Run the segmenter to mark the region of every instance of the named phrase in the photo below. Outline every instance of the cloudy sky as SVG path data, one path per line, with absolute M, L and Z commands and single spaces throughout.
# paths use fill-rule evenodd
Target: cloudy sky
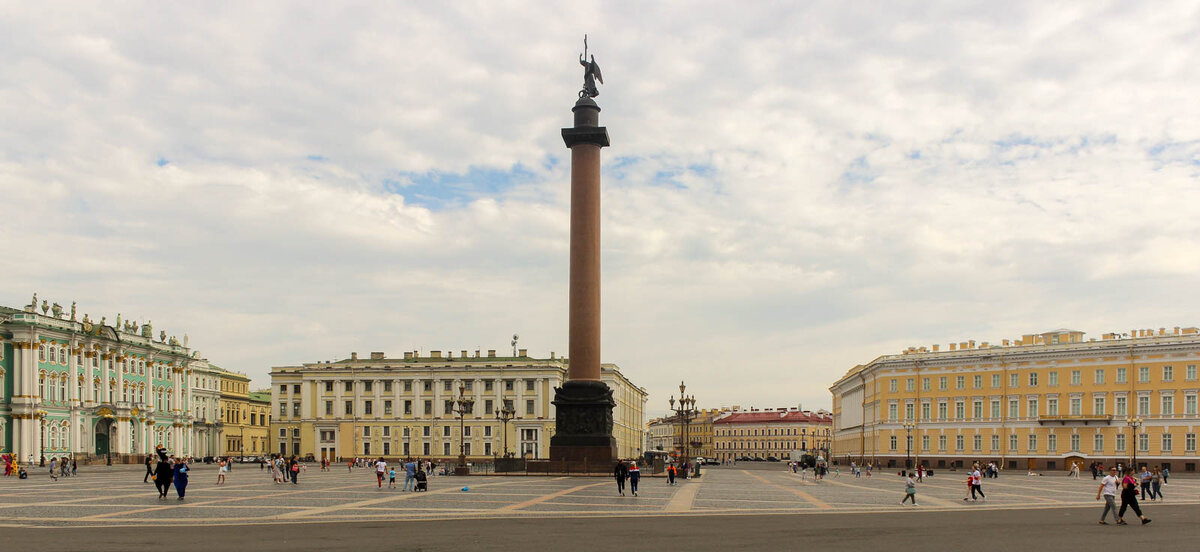
M 598 98 L 613 144 L 603 152 L 604 357 L 649 390 L 651 413 L 664 412 L 668 393 L 684 378 L 701 405 L 829 407 L 828 385 L 852 366 L 910 345 L 1000 339 L 1064 326 L 1089 332 L 1200 325 L 1200 7 L 1193 2 L 977 3 L 732 3 L 562 2 L 328 3 L 79 3 L 0 5 L 0 193 L 4 199 L 2 304 L 20 307 L 33 293 L 112 321 L 118 312 L 178 335 L 218 365 L 245 372 L 265 387 L 270 366 L 347 357 L 351 351 L 506 349 L 513 332 L 535 356 L 566 353 L 569 155 L 559 136 L 583 77 L 576 60 L 584 32 L 607 80 Z

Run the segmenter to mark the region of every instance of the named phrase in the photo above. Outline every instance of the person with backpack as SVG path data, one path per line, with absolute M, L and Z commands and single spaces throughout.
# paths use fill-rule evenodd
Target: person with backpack
M 676 485 L 676 481 L 677 471 L 674 464 L 668 464 L 666 469 L 668 480 L 668 485 Z

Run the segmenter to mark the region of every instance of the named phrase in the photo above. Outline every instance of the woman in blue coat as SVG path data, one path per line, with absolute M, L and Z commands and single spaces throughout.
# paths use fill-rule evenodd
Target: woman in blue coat
M 188 482 L 188 473 L 189 469 L 185 459 L 180 458 L 176 460 L 174 465 L 173 482 L 178 494 L 178 500 L 184 500 L 186 489 Z

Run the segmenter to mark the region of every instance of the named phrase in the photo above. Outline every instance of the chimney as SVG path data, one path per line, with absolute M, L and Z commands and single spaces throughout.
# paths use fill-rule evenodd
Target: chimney
M 404 359 L 409 360 L 413 359 L 413 353 L 411 352 L 405 352 L 404 355 Z
M 970 349 L 975 349 L 976 345 L 976 344 L 975 340 L 969 340 L 968 344 Z
M 487 352 L 487 354 L 488 358 L 492 358 L 496 357 L 496 350 L 491 350 L 490 348 Z
M 384 352 L 371 352 L 370 356 L 372 360 L 381 360 L 385 358 L 385 356 Z
M 358 358 L 358 353 L 356 352 L 352 352 L 351 355 L 351 360 L 357 360 Z
M 1008 347 L 1010 344 L 1010 340 L 1006 339 L 1004 339 L 1002 340 L 1002 344 L 1004 347 Z
M 552 359 L 552 360 L 556 358 L 555 356 L 555 352 L 553 351 L 551 351 L 550 354 L 550 359 Z M 1178 328 L 1177 329 L 1178 331 Z
M 453 351 L 448 350 L 447 353 L 447 359 L 453 359 Z
M 1180 335 L 1180 327 L 1176 326 L 1175 328 L 1174 326 L 1174 335 Z
M 468 351 L 466 350 L 461 350 L 461 354 L 460 357 L 464 359 L 468 358 Z
M 474 356 L 476 358 L 480 358 L 480 351 L 478 348 L 476 351 L 475 349 Z
M 950 343 L 949 346 L 949 350 L 952 351 L 956 351 L 957 349 L 957 344 L 955 343 Z
M 983 342 L 980 344 L 980 348 L 985 349 L 989 348 L 989 343 L 987 342 Z
M 430 357 L 433 358 L 441 358 L 441 351 L 439 350 L 431 350 L 430 353 Z
M 518 349 L 518 356 L 521 357 L 527 357 L 527 349 Z
M 938 352 L 940 347 L 941 346 L 937 344 L 933 344 L 932 347 L 932 351 L 934 352 Z
M 1165 335 L 1165 328 L 1160 327 L 1158 331 L 1158 335 L 1162 336 Z

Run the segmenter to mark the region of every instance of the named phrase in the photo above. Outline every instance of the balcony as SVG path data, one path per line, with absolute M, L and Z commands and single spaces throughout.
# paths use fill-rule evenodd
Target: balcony
M 1038 418 L 1039 425 L 1044 425 L 1058 423 L 1061 425 L 1074 424 L 1089 425 L 1092 423 L 1107 425 L 1111 425 L 1114 418 L 1112 415 L 1099 415 L 1081 414 L 1079 415 L 1040 415 Z

